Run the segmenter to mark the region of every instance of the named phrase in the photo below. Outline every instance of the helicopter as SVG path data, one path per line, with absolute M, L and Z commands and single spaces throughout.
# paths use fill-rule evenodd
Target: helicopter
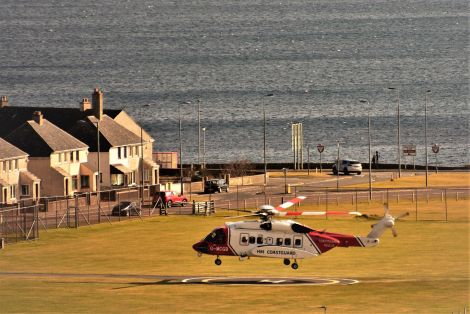
M 215 264 L 220 266 L 222 262 L 219 256 L 238 256 L 241 262 L 251 257 L 278 258 L 283 260 L 285 266 L 291 265 L 292 269 L 298 269 L 297 260 L 316 257 L 336 247 L 373 247 L 379 245 L 379 239 L 388 228 L 392 229 L 392 234 L 396 238 L 395 220 L 409 214 L 409 212 L 394 218 L 388 211 L 388 206 L 384 204 L 385 214 L 378 222 L 372 225 L 372 229 L 367 236 L 357 236 L 316 230 L 292 220 L 272 220 L 273 216 L 288 217 L 296 216 L 343 215 L 352 215 L 358 217 L 368 217 L 358 212 L 347 212 L 331 211 L 327 212 L 315 211 L 284 211 L 288 208 L 304 200 L 305 196 L 299 196 L 276 207 L 269 205 L 262 205 L 259 209 L 248 214 L 228 218 L 258 217 L 258 220 L 232 222 L 228 222 L 223 226 L 216 228 L 203 239 L 192 246 L 199 256 L 203 254 L 216 255 Z

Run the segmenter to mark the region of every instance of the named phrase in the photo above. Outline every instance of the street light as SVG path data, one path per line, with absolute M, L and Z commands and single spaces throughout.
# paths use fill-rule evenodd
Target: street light
M 206 153 L 205 138 L 205 134 L 206 128 L 204 128 L 206 127 L 202 128 L 203 134 L 203 157 L 202 168 L 206 169 L 206 164 L 205 159 Z
M 426 169 L 425 173 L 426 175 L 425 174 L 426 181 L 425 179 L 426 185 L 427 188 L 428 186 L 428 156 L 427 137 L 427 94 L 432 91 L 430 90 L 426 90 L 425 95 L 425 169 Z
M 264 184 L 265 188 L 267 184 L 267 170 L 266 151 L 266 121 L 265 106 L 263 101 L 263 150 L 264 170 Z M 270 97 L 274 95 L 275 94 L 271 93 L 266 95 L 268 97 Z
M 197 99 L 198 109 L 197 108 L 198 112 L 198 162 L 201 168 L 201 157 L 200 159 L 201 151 L 200 153 L 201 147 L 201 112 L 200 99 Z M 203 132 L 205 130 L 204 128 Z
M 140 120 L 141 118 L 140 127 L 141 149 L 141 196 L 141 207 L 143 206 L 144 202 L 144 156 L 143 137 L 143 128 L 142 109 L 143 107 L 147 107 L 151 106 L 148 104 L 146 104 L 140 107 Z
M 371 173 L 372 169 L 371 164 L 371 135 L 370 128 L 371 130 L 370 114 L 368 114 L 368 143 L 369 151 L 368 155 L 369 163 L 369 200 L 373 199 L 372 198 L 372 188 L 371 181 L 372 183 L 371 177 Z M 362 103 L 367 103 L 368 108 L 366 109 L 370 109 L 370 104 L 368 100 L 360 99 L 362 100 L 358 100 Z
M 393 87 L 390 87 L 387 89 L 392 90 L 396 90 L 397 92 L 397 138 L 398 166 L 398 173 L 400 179 L 401 177 L 401 158 L 400 139 L 400 91 L 398 87 L 397 88 Z

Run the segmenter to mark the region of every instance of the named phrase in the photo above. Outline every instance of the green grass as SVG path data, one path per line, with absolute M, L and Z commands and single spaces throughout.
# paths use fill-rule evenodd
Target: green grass
M 111 225 L 105 224 L 66 230 L 53 230 L 42 232 L 39 240 L 10 245 L 0 252 L 0 272 L 74 273 L 85 274 L 130 274 L 202 276 L 251 276 L 349 278 L 360 280 L 359 284 L 344 286 L 257 287 L 193 285 L 165 285 L 152 280 L 125 278 L 116 279 L 99 277 L 76 278 L 56 277 L 13 277 L 0 275 L 0 313 L 34 312 L 107 313 L 135 312 L 140 313 L 158 312 L 162 313 L 203 312 L 231 313 L 236 312 L 252 313 L 257 312 L 324 313 L 320 306 L 327 305 L 329 313 L 447 313 L 463 311 L 464 306 L 469 306 L 469 222 L 416 222 L 410 218 L 398 223 L 399 236 L 395 239 L 388 232 L 377 248 L 337 248 L 317 258 L 300 261 L 300 268 L 296 271 L 281 264 L 283 260 L 254 258 L 244 262 L 232 257 L 224 257 L 222 266 L 214 266 L 214 256 L 197 257 L 191 246 L 215 227 L 224 223 L 223 217 L 168 216 L 151 218 L 144 221 L 127 221 Z M 368 234 L 371 222 L 346 219 L 305 219 L 304 223 L 318 229 L 361 235 Z

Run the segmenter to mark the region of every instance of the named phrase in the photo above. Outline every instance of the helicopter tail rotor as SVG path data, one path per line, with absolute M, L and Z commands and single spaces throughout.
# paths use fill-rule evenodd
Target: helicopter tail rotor
M 384 211 L 385 213 L 383 217 L 376 223 L 371 226 L 372 227 L 372 231 L 367 235 L 367 238 L 372 238 L 377 239 L 381 237 L 385 231 L 386 229 L 390 228 L 393 236 L 395 237 L 399 236 L 395 227 L 395 221 L 400 218 L 402 218 L 409 215 L 409 213 L 407 212 L 396 217 L 392 216 L 389 212 L 389 209 L 388 204 L 384 204 Z

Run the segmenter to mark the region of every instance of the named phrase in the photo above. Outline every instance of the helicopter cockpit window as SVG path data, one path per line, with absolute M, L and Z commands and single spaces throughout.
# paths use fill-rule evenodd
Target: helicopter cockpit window
M 242 233 L 240 236 L 240 244 L 243 245 L 248 245 L 248 236 L 249 238 L 248 234 L 246 234 Z
M 287 246 L 291 246 L 291 238 L 285 238 L 284 241 L 284 245 Z
M 254 236 L 250 236 L 249 238 L 249 242 L 250 244 L 254 244 L 255 242 L 255 237 Z
M 223 229 L 216 229 L 207 236 L 205 240 L 207 242 L 217 244 L 224 244 L 226 239 L 225 234 Z
M 258 236 L 257 239 L 257 244 L 263 244 L 263 236 Z

